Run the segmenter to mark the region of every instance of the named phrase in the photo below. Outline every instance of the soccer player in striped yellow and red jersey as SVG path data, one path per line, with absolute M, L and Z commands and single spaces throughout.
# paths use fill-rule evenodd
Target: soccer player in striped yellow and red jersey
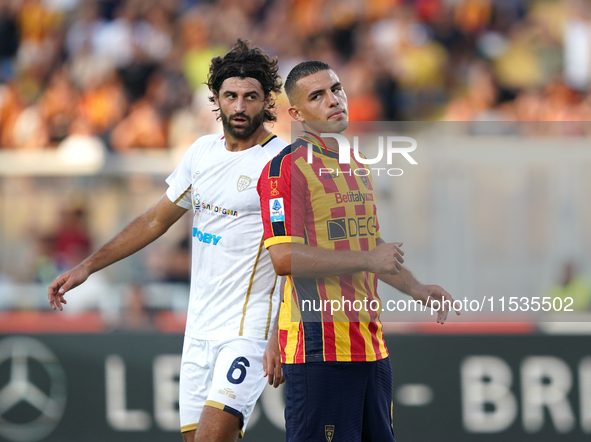
M 286 421 L 287 441 L 348 440 L 394 442 L 392 418 L 392 373 L 379 315 L 382 308 L 377 291 L 378 278 L 428 306 L 433 300 L 453 302 L 453 298 L 439 285 L 421 285 L 403 265 L 402 243 L 387 243 L 380 236 L 371 178 L 355 171 L 364 167 L 351 156 L 350 164 L 340 164 L 337 141 L 330 137 L 320 138 L 321 133 L 342 133 L 348 126 L 347 98 L 336 73 L 325 62 L 302 62 L 292 70 L 286 80 L 285 87 L 290 103 L 289 114 L 297 121 L 301 121 L 304 130 L 301 136 L 266 165 L 257 186 L 261 201 L 265 243 L 277 274 L 287 276 L 284 299 L 272 339 L 277 339 L 286 380 Z M 277 368 L 268 358 L 264 366 L 270 383 Z M 437 321 L 443 323 L 448 315 L 444 308 L 438 311 Z M 333 311 L 330 301 L 340 301 L 340 308 Z M 308 143 L 313 146 L 312 158 L 308 158 Z
M 264 171 L 267 182 L 261 180 L 260 189 L 263 195 L 267 191 L 269 198 L 262 210 L 266 229 L 265 247 L 270 247 L 276 244 L 298 243 L 333 251 L 343 250 L 368 251 L 375 248 L 380 235 L 370 177 L 356 176 L 349 171 L 363 166 L 357 164 L 338 165 L 338 153 L 326 147 L 321 138 L 307 131 L 294 143 L 271 161 Z M 351 274 L 327 276 L 323 278 L 288 278 L 287 295 L 283 312 L 285 328 L 280 328 L 279 337 L 283 363 L 302 363 L 314 360 L 333 361 L 376 361 L 388 356 L 377 312 L 368 308 L 357 310 L 350 308 L 331 314 L 329 307 L 331 300 L 378 300 L 376 273 L 358 272 Z M 273 205 L 282 205 L 286 220 L 272 220 Z M 307 143 L 313 143 L 313 164 L 307 164 Z M 343 173 L 336 177 L 330 172 L 338 169 Z M 352 230 L 355 236 L 348 235 Z

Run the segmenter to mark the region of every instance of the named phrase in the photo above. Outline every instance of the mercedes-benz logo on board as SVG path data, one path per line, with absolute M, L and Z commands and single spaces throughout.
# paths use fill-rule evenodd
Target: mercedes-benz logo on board
M 59 422 L 64 412 L 66 401 L 66 379 L 64 371 L 53 352 L 39 341 L 29 337 L 17 336 L 0 340 L 0 436 L 13 442 L 32 442 L 40 440 L 52 432 Z

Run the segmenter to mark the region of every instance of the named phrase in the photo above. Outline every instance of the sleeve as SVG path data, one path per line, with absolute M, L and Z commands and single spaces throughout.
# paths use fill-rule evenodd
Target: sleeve
M 304 204 L 300 186 L 296 185 L 298 191 L 292 187 L 292 172 L 291 155 L 284 150 L 264 167 L 257 184 L 257 189 L 260 198 L 261 212 L 264 229 L 264 244 L 266 248 L 276 244 L 285 243 L 305 243 L 304 226 Z
M 194 147 L 193 149 L 194 144 L 185 154 L 182 160 L 174 171 L 165 181 L 169 186 L 166 192 L 167 195 L 170 200 L 179 206 L 185 209 L 191 209 L 192 207 L 191 195 L 192 179 L 192 162 Z

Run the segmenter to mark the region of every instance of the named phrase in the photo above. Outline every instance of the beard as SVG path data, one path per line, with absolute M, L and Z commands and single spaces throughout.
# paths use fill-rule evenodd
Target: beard
M 244 140 L 247 139 L 257 131 L 259 127 L 263 124 L 265 115 L 265 109 L 263 108 L 260 113 L 251 118 L 247 115 L 243 113 L 239 113 L 228 116 L 220 109 L 220 114 L 224 130 L 228 132 L 233 137 L 240 140 Z M 240 117 L 246 119 L 246 124 L 239 126 L 233 125 L 231 121 L 236 117 Z

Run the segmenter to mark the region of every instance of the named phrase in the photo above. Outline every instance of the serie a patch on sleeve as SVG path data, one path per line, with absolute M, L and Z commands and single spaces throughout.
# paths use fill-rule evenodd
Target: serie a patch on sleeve
M 285 212 L 283 198 L 269 199 L 270 215 L 271 222 L 281 222 L 285 221 Z

